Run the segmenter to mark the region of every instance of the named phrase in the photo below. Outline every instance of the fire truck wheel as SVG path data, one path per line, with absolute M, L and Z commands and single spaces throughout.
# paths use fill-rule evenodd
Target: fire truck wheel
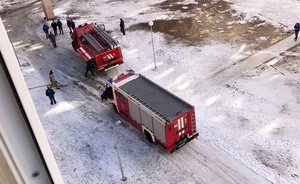
M 75 51 L 76 51 L 77 47 L 74 41 L 72 41 L 72 46 Z
M 115 104 L 113 104 L 113 108 L 116 113 L 118 114 L 119 113 L 117 108 Z
M 144 133 L 147 139 L 150 143 L 154 143 L 154 140 L 153 142 L 152 137 L 150 133 L 146 130 L 144 130 Z

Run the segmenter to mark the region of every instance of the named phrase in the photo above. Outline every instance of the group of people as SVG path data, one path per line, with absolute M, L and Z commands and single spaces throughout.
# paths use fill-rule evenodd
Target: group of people
M 51 24 L 51 25 L 53 32 L 51 31 L 47 21 L 45 17 L 45 21 L 43 26 L 43 30 L 46 35 L 46 38 L 49 39 L 54 47 L 57 47 L 56 41 L 56 37 L 59 30 L 59 34 L 64 34 L 63 28 L 63 24 L 60 19 L 57 19 L 56 23 L 54 19 Z M 75 24 L 73 20 L 69 19 L 67 19 L 67 25 L 70 30 L 70 32 L 71 34 L 73 30 L 74 32 L 75 26 Z
M 50 70 L 49 75 L 50 84 L 48 85 L 47 86 L 46 92 L 46 96 L 48 96 L 50 100 L 50 103 L 51 105 L 56 104 L 55 96 L 55 92 L 52 88 L 60 89 L 61 88 L 65 86 L 65 85 L 60 84 L 55 78 L 53 70 Z M 86 79 L 88 72 L 91 72 L 92 75 L 95 76 L 94 71 L 95 73 L 94 62 L 91 60 L 87 62 L 85 77 Z
M 57 47 L 56 41 L 56 37 L 59 30 L 59 34 L 64 34 L 63 27 L 63 25 L 59 18 L 55 23 L 55 20 L 52 21 L 51 26 L 54 32 L 50 31 L 50 28 L 45 17 L 45 20 L 43 27 L 43 31 L 45 32 L 47 40 L 48 39 L 49 39 L 54 47 Z M 76 26 L 75 27 L 75 22 L 72 20 L 67 18 L 67 25 L 70 31 L 70 35 L 73 32 Z M 122 18 L 120 18 L 120 31 L 121 31 L 124 36 L 125 34 L 125 24 Z

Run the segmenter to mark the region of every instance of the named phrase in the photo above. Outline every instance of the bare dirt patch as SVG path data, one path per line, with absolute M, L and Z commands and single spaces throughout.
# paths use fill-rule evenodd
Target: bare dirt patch
M 283 27 L 276 27 L 257 17 L 253 17 L 250 22 L 245 20 L 245 15 L 237 12 L 231 8 L 231 4 L 227 2 L 222 1 L 197 0 L 192 4 L 180 4 L 181 0 L 169 1 L 168 0 L 160 4 L 157 4 L 156 6 L 167 11 L 171 11 L 175 14 L 188 13 L 193 16 L 186 18 L 163 20 L 155 20 L 154 22 L 153 31 L 166 33 L 172 36 L 170 39 L 178 38 L 186 40 L 190 43 L 207 44 L 212 41 L 216 41 L 230 43 L 245 43 L 250 45 L 253 44 L 253 50 L 260 50 L 267 47 L 284 38 L 289 35 L 284 31 Z M 130 29 L 135 30 L 149 30 L 149 27 L 147 23 L 142 23 L 131 26 Z

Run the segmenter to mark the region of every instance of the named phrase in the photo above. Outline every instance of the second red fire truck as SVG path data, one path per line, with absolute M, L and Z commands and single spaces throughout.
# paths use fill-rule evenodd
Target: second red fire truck
M 104 26 L 100 26 L 92 23 L 88 24 L 86 23 L 75 28 L 73 32 L 71 33 L 72 45 L 75 51 L 77 51 L 86 62 L 90 61 L 94 62 L 98 71 L 104 71 L 110 69 L 123 63 L 123 59 L 121 49 L 118 45 L 117 41 L 115 41 L 105 29 Z

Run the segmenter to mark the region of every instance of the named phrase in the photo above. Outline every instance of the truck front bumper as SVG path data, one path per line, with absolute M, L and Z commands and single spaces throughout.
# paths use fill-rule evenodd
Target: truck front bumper
M 186 144 L 195 138 L 200 134 L 198 132 L 196 133 L 190 137 L 184 136 L 186 137 L 184 137 L 180 140 L 176 142 L 176 146 L 172 149 L 171 148 L 170 153 L 172 153 Z

